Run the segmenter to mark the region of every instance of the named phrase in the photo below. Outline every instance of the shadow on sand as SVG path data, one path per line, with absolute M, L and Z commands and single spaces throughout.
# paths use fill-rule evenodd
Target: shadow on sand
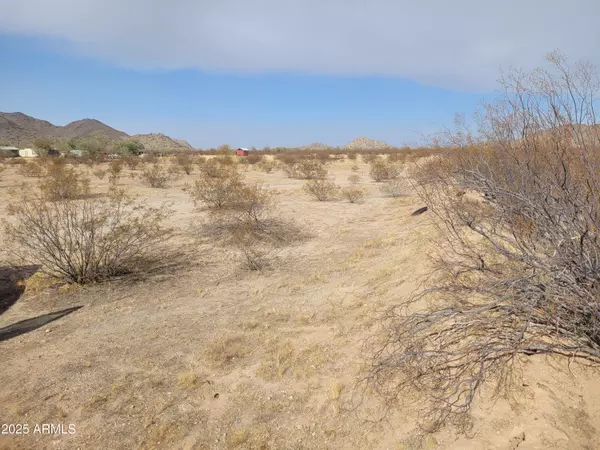
M 0 342 L 2 342 L 21 335 L 39 328 L 49 323 L 59 319 L 83 307 L 81 305 L 69 308 L 36 317 L 24 320 L 8 326 L 0 328 Z

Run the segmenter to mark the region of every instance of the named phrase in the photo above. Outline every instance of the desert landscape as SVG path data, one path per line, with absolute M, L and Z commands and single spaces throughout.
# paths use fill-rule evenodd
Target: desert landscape
M 15 137 L 35 148 L 36 155 L 20 156 L 9 146 L 0 147 L 0 203 L 3 231 L 0 240 L 0 399 L 2 418 L 0 449 L 134 448 L 139 449 L 600 449 L 600 314 L 598 306 L 600 254 L 600 128 L 595 123 L 593 92 L 598 88 L 587 65 L 569 68 L 558 54 L 548 57 L 561 76 L 539 71 L 505 80 L 506 95 L 497 103 L 487 105 L 477 133 L 458 115 L 454 129 L 419 148 L 397 148 L 362 137 L 339 149 L 316 143 L 303 148 L 192 150 L 187 143 L 158 134 L 130 136 L 90 119 L 61 127 L 18 113 L 0 115 L 0 137 L 9 145 Z

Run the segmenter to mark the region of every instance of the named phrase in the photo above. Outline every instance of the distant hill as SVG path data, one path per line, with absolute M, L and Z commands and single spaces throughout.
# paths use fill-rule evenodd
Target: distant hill
M 57 127 L 60 131 L 60 137 L 68 139 L 88 136 L 92 134 L 99 133 L 104 135 L 115 141 L 128 137 L 126 133 L 115 129 L 95 119 L 84 119 L 69 123 L 69 124 L 63 127 Z
M 130 136 L 130 138 L 141 142 L 146 150 L 156 151 L 165 150 L 193 150 L 193 147 L 185 141 L 181 141 L 175 140 L 163 134 L 157 133 L 153 133 L 151 134 L 139 134 Z
M 383 141 L 369 139 L 365 137 L 360 137 L 346 144 L 344 148 L 353 150 L 356 149 L 378 149 L 391 148 L 392 146 L 387 143 Z
M 187 141 L 177 141 L 162 134 L 148 134 L 131 136 L 121 131 L 115 129 L 95 119 L 84 119 L 75 121 L 63 126 L 57 126 L 47 121 L 35 118 L 19 112 L 13 113 L 6 113 L 0 112 L 0 145 L 4 144 L 13 145 L 21 148 L 31 146 L 36 138 L 45 138 L 55 141 L 66 139 L 81 138 L 94 134 L 101 134 L 113 141 L 118 141 L 126 138 L 137 139 L 149 150 L 177 150 L 194 149 Z

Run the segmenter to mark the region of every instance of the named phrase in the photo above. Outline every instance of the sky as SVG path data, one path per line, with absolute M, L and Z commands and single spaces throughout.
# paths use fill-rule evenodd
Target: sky
M 600 29 L 595 22 L 600 15 L 600 3 L 595 0 L 506 0 L 500 3 L 481 0 L 267 0 L 0 0 L 0 111 L 18 111 L 62 125 L 83 118 L 95 118 L 129 134 L 161 132 L 203 149 L 229 143 L 233 147 L 300 146 L 319 141 L 337 147 L 359 136 L 383 140 L 393 145 L 418 144 L 423 137 L 452 125 L 454 113 L 472 114 L 481 101 L 492 100 L 501 71 L 513 67 L 529 69 L 543 64 L 545 55 L 557 48 L 571 60 L 582 58 L 600 64 Z

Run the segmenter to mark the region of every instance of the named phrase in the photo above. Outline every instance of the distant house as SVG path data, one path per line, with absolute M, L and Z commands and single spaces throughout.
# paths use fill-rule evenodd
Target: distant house
M 26 158 L 37 157 L 39 156 L 37 152 L 33 149 L 29 148 L 24 148 L 26 149 L 20 149 L 19 151 L 19 155 Z
M 235 153 L 238 156 L 248 156 L 249 154 L 249 150 L 246 148 L 238 148 Z
M 17 147 L 7 146 L 0 146 L 0 157 L 19 157 L 19 150 Z
M 78 158 L 78 157 L 82 157 L 84 153 L 83 150 L 73 149 L 68 152 L 68 156 Z

